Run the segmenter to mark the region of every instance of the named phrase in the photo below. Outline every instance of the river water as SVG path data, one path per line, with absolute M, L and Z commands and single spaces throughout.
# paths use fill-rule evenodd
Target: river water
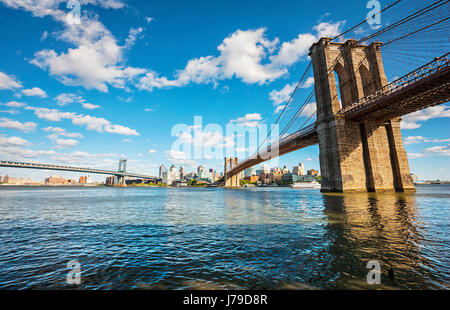
M 396 289 L 449 289 L 450 275 L 450 228 L 449 224 L 450 186 L 444 185 L 417 186 L 417 192 L 412 194 L 322 194 L 316 190 L 295 190 L 288 188 L 250 188 L 238 190 L 215 188 L 116 188 L 0 187 L 0 289 L 38 288 L 43 289 L 70 288 L 93 289 L 297 289 L 371 289 L 375 288 Z M 68 263 L 71 259 L 80 262 L 81 285 L 67 285 Z M 367 263 L 375 259 L 381 264 L 381 284 L 368 284 L 366 278 L 368 272 Z M 388 269 L 393 269 L 394 277 L 388 277 Z

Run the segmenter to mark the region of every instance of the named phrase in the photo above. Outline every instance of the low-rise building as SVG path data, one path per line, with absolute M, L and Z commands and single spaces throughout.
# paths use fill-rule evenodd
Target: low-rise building
M 105 181 L 105 185 L 114 185 L 114 181 L 115 177 L 113 176 L 108 176 L 110 177 L 106 177 Z
M 320 176 L 319 173 L 319 171 L 314 169 L 309 170 L 307 171 L 307 175 Z
M 242 179 L 249 181 L 251 183 L 255 183 L 259 180 L 259 176 L 255 175 L 251 175 L 253 176 L 247 176 Z

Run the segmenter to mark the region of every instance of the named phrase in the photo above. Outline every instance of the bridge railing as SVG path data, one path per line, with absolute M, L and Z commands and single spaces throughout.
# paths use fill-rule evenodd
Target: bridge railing
M 432 61 L 407 74 L 388 84 L 371 94 L 360 99 L 353 104 L 347 107 L 340 110 L 337 114 L 340 115 L 344 115 L 344 114 L 365 108 L 377 99 L 391 94 L 407 86 L 425 78 L 438 72 L 448 67 L 449 65 L 449 52 L 440 57 L 437 57 Z

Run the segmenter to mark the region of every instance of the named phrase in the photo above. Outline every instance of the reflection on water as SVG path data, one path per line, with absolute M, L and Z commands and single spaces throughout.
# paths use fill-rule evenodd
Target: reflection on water
M 376 288 L 424 288 L 447 289 L 450 276 L 448 206 L 450 186 L 425 186 L 410 194 L 325 194 L 312 190 L 292 190 L 288 188 L 251 188 L 240 190 L 208 189 L 112 188 L 0 188 L 0 288 L 77 288 L 66 284 L 67 262 L 71 259 L 81 263 L 82 283 L 79 287 L 85 289 L 132 288 L 196 288 L 205 289 L 238 288 L 272 289 L 287 288 L 323 288 L 330 289 L 375 288 L 366 282 L 367 261 L 379 259 L 382 269 L 381 285 Z M 387 277 L 389 268 L 393 270 L 394 278 Z

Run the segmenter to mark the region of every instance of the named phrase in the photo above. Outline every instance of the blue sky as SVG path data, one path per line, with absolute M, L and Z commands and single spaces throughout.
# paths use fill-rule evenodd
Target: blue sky
M 203 125 L 218 124 L 224 129 L 230 123 L 253 127 L 274 122 L 278 115 L 274 110 L 284 102 L 287 92 L 307 66 L 307 49 L 319 36 L 334 35 L 364 18 L 368 12 L 365 1 L 198 1 L 149 1 L 79 0 L 81 9 L 80 24 L 67 23 L 68 10 L 65 1 L 0 0 L 0 146 L 0 158 L 115 169 L 121 155 L 128 157 L 128 171 L 156 175 L 158 165 L 182 164 L 190 170 L 200 163 L 221 171 L 223 167 L 223 158 L 194 159 L 173 151 L 173 144 L 178 138 L 170 134 L 176 124 L 194 125 L 194 116 L 202 116 Z M 444 105 L 405 117 L 403 135 L 410 161 L 411 171 L 426 179 L 449 179 L 449 125 L 450 109 Z M 303 161 L 307 168 L 319 169 L 318 147 L 314 146 L 281 157 L 279 164 L 290 167 Z M 226 132 L 193 136 L 185 141 L 193 144 L 196 137 L 209 146 L 223 144 L 231 148 Z M 0 175 L 32 176 L 39 179 L 52 173 L 46 171 L 29 171 L 0 168 Z M 308 84 L 302 90 L 310 92 L 313 84 Z

